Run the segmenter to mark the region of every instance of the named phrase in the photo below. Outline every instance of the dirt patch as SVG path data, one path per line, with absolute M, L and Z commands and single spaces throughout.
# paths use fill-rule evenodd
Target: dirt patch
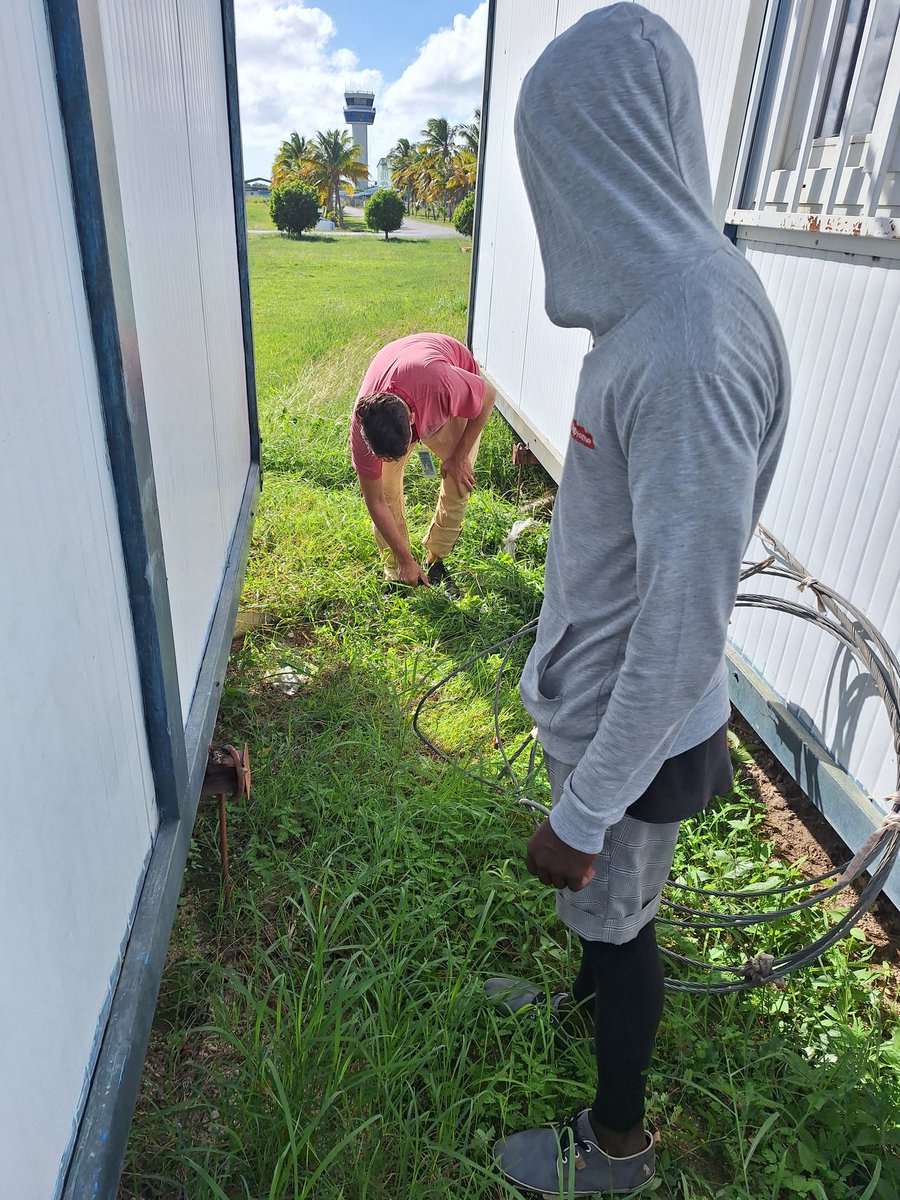
M 804 874 L 811 877 L 845 864 L 852 856 L 852 852 L 837 834 L 767 747 L 761 743 L 757 733 L 734 711 L 730 724 L 743 743 L 753 747 L 754 764 L 743 767 L 753 784 L 756 794 L 767 807 L 766 830 L 781 857 L 790 862 L 805 860 Z M 861 918 L 859 925 L 875 949 L 874 961 L 888 964 L 892 974 L 891 998 L 896 1001 L 900 996 L 900 913 L 890 900 L 882 895 L 870 911 Z M 851 888 L 857 895 L 861 889 L 857 882 Z

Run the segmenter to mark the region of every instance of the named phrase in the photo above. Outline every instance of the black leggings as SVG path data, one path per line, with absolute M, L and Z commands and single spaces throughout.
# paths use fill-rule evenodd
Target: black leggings
M 655 936 L 655 922 L 650 921 L 633 940 L 621 945 L 581 940 L 583 952 L 581 965 L 573 985 L 573 998 L 580 1002 L 594 995 L 594 1016 L 598 1087 L 592 1113 L 597 1123 L 615 1132 L 625 1132 L 643 1120 L 645 1099 L 645 1074 L 650 1064 L 656 1032 L 662 1015 L 664 998 L 664 972 Z

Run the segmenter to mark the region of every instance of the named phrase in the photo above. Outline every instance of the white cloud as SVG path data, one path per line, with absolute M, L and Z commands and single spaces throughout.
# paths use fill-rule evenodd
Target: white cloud
M 343 92 L 348 82 L 371 89 L 376 95 L 377 116 L 369 136 L 371 174 L 379 157 L 403 135 L 414 140 L 430 116 L 444 116 L 452 121 L 469 120 L 480 100 L 486 31 L 487 3 L 482 1 L 471 16 L 456 15 L 450 28 L 437 31 L 422 44 L 416 57 L 395 82 L 386 84 L 379 69 L 361 64 L 355 52 L 333 45 L 336 32 L 335 23 L 324 9 L 308 6 L 301 0 L 236 0 L 237 46 L 245 176 L 268 175 L 280 142 L 294 129 L 306 135 L 329 128 L 343 128 Z
M 238 64 L 245 177 L 268 176 L 280 142 L 293 130 L 309 135 L 320 129 L 343 127 L 343 91 L 349 77 L 377 92 L 383 82 L 378 71 L 360 70 L 356 56 L 349 49 L 328 49 L 336 31 L 334 21 L 320 8 L 308 7 L 299 0 L 278 3 L 274 0 L 238 0 L 235 6 Z
M 415 140 L 428 118 L 434 116 L 446 117 L 454 123 L 471 120 L 475 108 L 481 105 L 488 7 L 486 0 L 475 9 L 471 17 L 456 15 L 452 27 L 435 32 L 421 46 L 417 57 L 405 70 L 398 80 L 386 88 L 370 138 L 375 159 L 389 150 L 402 136 Z

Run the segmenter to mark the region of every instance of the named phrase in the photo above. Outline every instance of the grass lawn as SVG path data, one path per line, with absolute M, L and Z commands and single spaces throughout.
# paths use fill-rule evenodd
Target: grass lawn
M 274 230 L 275 226 L 270 216 L 269 203 L 269 198 L 261 196 L 245 196 L 245 205 L 247 220 L 247 229 L 252 230 Z M 364 219 L 345 214 L 345 230 L 353 232 L 371 232 Z
M 271 218 L 269 208 L 269 197 L 246 195 L 245 200 L 245 207 L 247 219 L 247 228 L 251 230 L 257 229 L 274 230 L 275 226 Z
M 584 1043 L 557 1049 L 544 1020 L 510 1024 L 485 1008 L 482 979 L 502 972 L 536 977 L 550 989 L 568 986 L 575 954 L 548 892 L 526 874 L 522 855 L 532 824 L 524 810 L 426 752 L 411 732 L 411 712 L 426 687 L 482 647 L 512 633 L 539 610 L 547 524 L 523 534 L 514 561 L 502 549 L 516 517 L 510 434 L 496 417 L 486 432 L 470 514 L 457 556 L 462 601 L 424 590 L 407 600 L 382 598 L 375 549 L 345 450 L 352 399 L 367 361 L 383 341 L 422 328 L 464 335 L 469 263 L 456 242 L 251 238 L 252 295 L 266 475 L 243 600 L 263 623 L 234 651 L 217 736 L 252 748 L 253 800 L 230 808 L 233 906 L 221 907 L 214 805 L 201 810 L 163 983 L 121 1191 L 122 1200 L 497 1200 L 519 1196 L 491 1171 L 489 1149 L 499 1133 L 566 1116 L 591 1100 L 592 1062 Z M 894 1030 L 889 974 L 854 937 L 778 989 L 727 996 L 670 996 L 650 1080 L 650 1113 L 664 1134 L 653 1195 L 676 1200 L 889 1199 L 900 1191 L 896 1114 L 900 1100 L 900 1038 Z M 774 856 L 748 783 L 739 775 L 734 792 L 685 827 L 676 870 L 691 884 L 734 889 L 795 877 Z M 468 769 L 497 770 L 491 715 L 498 654 L 448 682 L 427 709 L 427 730 Z M 735 962 L 759 950 L 796 948 L 836 917 L 834 912 L 793 918 L 738 946 L 710 939 L 698 953 Z M 521 645 L 500 695 L 502 733 L 510 740 L 529 727 L 513 685 L 527 648 Z M 412 460 L 407 481 L 412 530 L 424 534 L 434 487 Z M 293 695 L 277 686 L 290 670 Z

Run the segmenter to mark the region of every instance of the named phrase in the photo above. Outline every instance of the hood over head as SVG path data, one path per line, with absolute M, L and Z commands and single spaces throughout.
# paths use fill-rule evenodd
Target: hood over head
M 664 20 L 635 3 L 621 3 L 589 13 L 549 44 L 523 81 L 515 118 L 517 152 L 538 235 L 546 279 L 545 309 L 552 322 L 563 327 L 584 327 L 601 336 L 650 297 L 662 278 L 696 262 L 698 257 L 721 247 L 724 239 L 713 223 L 709 171 L 695 68 L 684 43 Z

